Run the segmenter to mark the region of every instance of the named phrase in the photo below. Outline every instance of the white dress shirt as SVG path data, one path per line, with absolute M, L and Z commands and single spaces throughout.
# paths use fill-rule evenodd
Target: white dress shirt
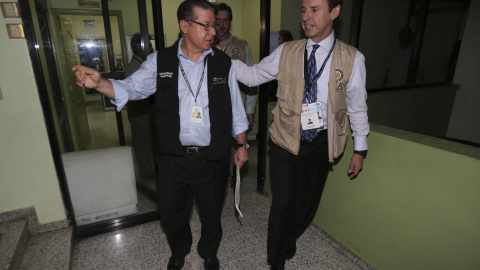
M 180 39 L 178 49 L 178 57 L 184 70 L 193 93 L 196 94 L 198 86 L 200 82 L 202 73 L 205 68 L 204 78 L 196 102 L 194 97 L 191 93 L 179 68 L 178 73 L 178 88 L 179 104 L 180 126 L 180 133 L 179 137 L 182 145 L 186 145 L 209 146 L 211 137 L 210 128 L 208 91 L 208 65 L 204 65 L 204 59 L 209 54 L 214 54 L 212 49 L 206 50 L 197 62 L 195 62 L 185 56 L 180 45 L 184 39 Z M 137 100 L 146 98 L 156 92 L 157 66 L 157 52 L 149 55 L 139 70 L 124 80 L 120 81 L 110 80 L 114 86 L 115 96 L 115 100 L 111 102 L 116 105 L 118 112 L 130 100 Z M 230 70 L 228 77 L 232 107 L 232 136 L 234 137 L 248 129 L 248 122 L 233 67 Z M 195 106 L 202 108 L 202 119 L 201 123 L 195 123 L 191 122 L 192 108 Z
M 347 105 L 347 109 L 354 138 L 354 149 L 360 151 L 368 149 L 367 138 L 369 131 L 366 100 L 367 94 L 365 86 L 366 84 L 366 77 L 365 58 L 361 52 L 357 51 L 350 79 L 346 87 Z M 238 80 L 248 86 L 256 86 L 267 82 L 277 78 L 279 70 L 279 63 L 284 44 L 282 44 L 259 63 L 249 67 L 238 60 L 233 60 L 233 65 L 237 75 Z M 323 102 L 322 110 L 325 128 L 327 124 L 326 120 L 328 99 L 328 79 L 330 75 L 331 57 L 330 57 L 321 75 L 317 81 L 317 101 Z M 319 71 L 334 42 L 335 38 L 333 31 L 331 35 L 319 43 L 320 46 L 315 53 L 316 58 L 317 72 Z M 308 59 L 312 51 L 312 47 L 315 43 L 309 38 L 306 45 Z

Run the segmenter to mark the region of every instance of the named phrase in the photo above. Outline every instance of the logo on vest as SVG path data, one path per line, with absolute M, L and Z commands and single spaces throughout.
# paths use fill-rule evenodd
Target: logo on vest
M 173 72 L 160 72 L 159 75 L 160 78 L 172 78 L 173 76 Z
M 336 90 L 337 92 L 340 91 L 344 90 L 343 84 L 342 83 L 338 83 L 338 81 L 336 85 Z
M 239 52 L 239 49 L 237 48 L 233 48 L 232 51 L 232 56 L 231 58 L 235 60 L 238 60 L 239 58 L 239 54 L 238 56 Z
M 343 77 L 343 72 L 341 70 L 337 69 L 336 68 L 335 73 L 336 82 L 340 81 Z
M 214 85 L 219 84 L 226 84 L 227 82 L 227 78 L 215 77 L 213 77 L 213 81 L 212 79 Z

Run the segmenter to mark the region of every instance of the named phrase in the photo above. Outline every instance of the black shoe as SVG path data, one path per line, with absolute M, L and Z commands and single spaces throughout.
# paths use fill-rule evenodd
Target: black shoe
M 220 268 L 220 264 L 218 259 L 215 255 L 215 257 L 208 258 L 204 260 L 204 269 L 207 270 L 219 270 Z
M 169 270 L 181 270 L 184 265 L 185 261 L 185 259 L 184 258 L 178 259 L 180 258 L 176 258 L 172 255 L 169 260 L 167 268 Z
M 296 253 L 296 244 L 293 245 L 287 248 L 286 254 L 285 255 L 287 260 L 289 260 L 293 258 Z

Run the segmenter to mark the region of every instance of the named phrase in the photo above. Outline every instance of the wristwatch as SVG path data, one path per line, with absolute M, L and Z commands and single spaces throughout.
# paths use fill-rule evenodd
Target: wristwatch
M 238 147 L 241 147 L 248 151 L 249 149 L 249 145 L 247 141 L 246 143 L 242 144 L 238 144 Z

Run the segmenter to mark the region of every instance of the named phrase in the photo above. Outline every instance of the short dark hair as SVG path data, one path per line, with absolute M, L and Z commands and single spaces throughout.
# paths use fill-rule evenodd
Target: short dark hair
M 203 9 L 208 10 L 214 11 L 214 8 L 212 4 L 206 0 L 185 0 L 185 1 L 181 3 L 177 11 L 177 16 L 178 22 L 179 24 L 181 20 L 185 20 L 191 24 L 191 22 L 190 21 L 198 19 L 198 15 L 194 12 L 195 7 L 199 7 Z
M 233 15 L 231 7 L 224 3 L 220 3 L 215 6 L 215 10 L 214 11 L 215 15 L 217 15 L 218 11 L 227 11 L 229 13 L 229 17 L 232 22 L 233 18 Z
M 330 13 L 333 9 L 334 8 L 338 5 L 342 6 L 343 2 L 343 0 L 328 0 L 329 7 L 329 11 Z
M 281 35 L 283 39 L 283 42 L 292 41 L 293 39 L 293 37 L 291 33 L 287 30 L 280 30 L 279 33 L 280 37 Z
M 141 38 L 141 34 L 140 33 L 136 33 L 132 36 L 131 41 L 131 47 L 134 53 L 136 54 L 139 51 L 137 50 L 141 50 L 141 42 L 142 42 Z

